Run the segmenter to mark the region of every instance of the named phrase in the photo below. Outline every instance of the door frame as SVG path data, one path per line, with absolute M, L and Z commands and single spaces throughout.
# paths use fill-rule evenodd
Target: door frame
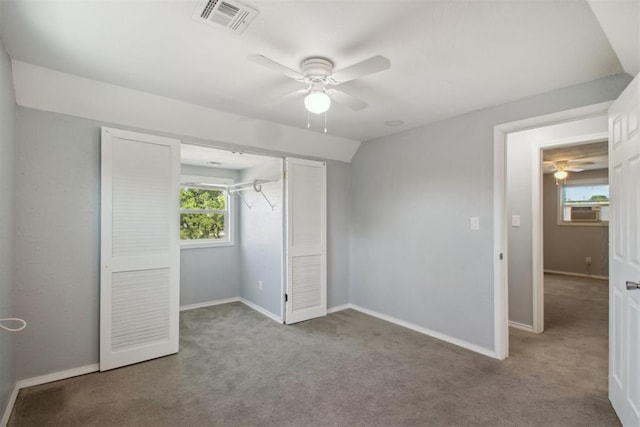
M 608 101 L 587 106 L 501 124 L 494 127 L 494 219 L 493 223 L 494 231 L 494 340 L 495 358 L 502 360 L 506 359 L 509 354 L 508 288 L 508 246 L 507 241 L 508 231 L 506 180 L 506 169 L 507 135 L 511 133 L 568 122 L 600 115 L 606 113 L 613 101 Z M 537 230 L 533 224 L 533 248 L 532 257 L 534 280 L 537 273 L 538 278 L 534 282 L 534 328 L 543 318 L 543 306 L 540 299 L 543 286 L 536 286 L 542 279 L 542 255 L 541 222 L 540 211 L 536 209 L 536 203 L 540 204 L 541 190 L 538 186 L 538 193 L 533 195 L 533 221 L 538 222 Z M 538 169 L 537 180 L 541 172 L 539 162 L 536 165 Z

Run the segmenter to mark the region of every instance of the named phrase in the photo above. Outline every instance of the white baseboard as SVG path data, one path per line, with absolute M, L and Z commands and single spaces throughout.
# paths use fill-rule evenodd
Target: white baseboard
M 0 427 L 6 427 L 8 423 L 10 417 L 15 404 L 16 399 L 20 388 L 16 385 L 14 388 L 6 407 L 4 413 L 0 422 Z
M 513 321 L 509 321 L 509 326 L 518 329 L 524 330 L 529 332 L 534 333 L 534 330 L 532 326 Z
M 238 302 L 242 299 L 239 297 L 234 297 L 218 300 L 210 301 L 180 306 L 180 311 L 184 311 L 201 308 L 213 306 L 236 302 Z
M 580 273 L 570 272 L 551 270 L 546 270 L 545 268 L 544 273 L 556 274 L 561 275 L 578 277 L 591 278 L 605 280 L 610 279 L 606 276 L 595 275 L 591 275 Z
M 282 324 L 283 323 L 282 319 L 278 316 L 259 306 L 243 298 L 240 298 L 239 301 L 256 311 L 277 322 L 278 323 Z
M 344 305 L 335 306 L 327 309 L 327 314 L 329 314 L 337 312 L 351 308 L 351 304 L 342 304 Z
M 478 346 L 456 338 L 451 337 L 445 334 L 437 332 L 385 314 L 379 313 L 350 303 L 350 308 L 372 316 L 409 329 L 458 346 L 483 355 L 493 358 L 497 358 L 495 351 L 493 350 Z
M 19 389 L 43 384 L 82 375 L 99 371 L 99 364 L 96 363 L 80 367 L 57 372 L 36 377 L 34 377 L 18 381 L 16 385 Z

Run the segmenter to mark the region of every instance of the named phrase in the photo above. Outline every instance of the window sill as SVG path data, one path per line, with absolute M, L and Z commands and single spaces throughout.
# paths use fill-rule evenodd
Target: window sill
M 222 242 L 204 241 L 192 241 L 194 242 L 186 241 L 181 241 L 180 248 L 181 250 L 186 249 L 210 248 L 219 247 L 229 247 L 234 245 L 233 242 L 226 241 Z
M 572 226 L 583 227 L 608 227 L 609 223 L 608 221 L 603 221 L 601 222 L 558 222 L 557 225 L 560 226 L 569 226 L 574 227 Z

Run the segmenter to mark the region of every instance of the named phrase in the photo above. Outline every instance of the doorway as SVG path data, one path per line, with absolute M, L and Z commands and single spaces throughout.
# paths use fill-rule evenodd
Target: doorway
M 238 151 L 224 150 L 201 145 L 182 143 L 181 150 L 181 307 L 201 304 L 210 301 L 228 301 L 240 296 L 242 302 L 278 322 L 283 321 L 284 305 L 282 297 L 284 290 L 283 256 L 284 250 L 284 228 L 283 159 Z
M 280 323 L 293 323 L 326 315 L 326 163 L 312 160 L 272 157 L 236 151 L 229 151 L 200 145 L 183 143 L 181 151 L 181 305 L 194 308 L 228 302 L 239 301 Z
M 497 358 L 504 359 L 509 355 L 509 303 L 510 299 L 509 279 L 515 272 L 510 272 L 509 230 L 515 227 L 522 238 L 520 243 L 525 254 L 520 260 L 521 273 L 518 277 L 525 278 L 520 293 L 526 311 L 522 325 L 535 332 L 542 332 L 544 327 L 543 268 L 542 233 L 542 148 L 600 141 L 607 138 L 607 127 L 606 112 L 611 103 L 607 102 L 497 126 L 494 135 L 495 170 L 494 177 L 494 245 L 496 249 L 494 268 L 494 286 L 495 306 L 499 307 L 495 312 L 495 345 Z M 519 195 L 524 207 L 520 212 L 512 212 L 508 202 L 509 170 L 516 173 L 521 191 Z M 518 169 L 508 167 L 508 152 L 514 153 L 514 147 L 521 152 Z M 528 144 L 515 145 L 514 140 L 527 136 Z
M 603 254 L 607 248 L 607 240 L 597 239 L 607 222 L 598 221 L 588 222 L 586 217 L 576 218 L 579 209 L 593 209 L 592 213 L 608 210 L 608 202 L 571 201 L 558 205 L 553 198 L 567 194 L 576 199 L 576 194 L 599 188 L 595 183 L 605 185 L 608 197 L 607 174 L 607 116 L 601 115 L 507 134 L 507 171 L 508 251 L 509 321 L 511 326 L 537 333 L 544 332 L 544 271 L 550 268 L 546 264 L 555 263 L 555 273 L 572 272 L 581 275 L 583 270 L 576 266 L 576 250 L 590 260 L 590 266 L 602 268 Z M 559 235 L 561 239 L 549 239 L 556 250 L 545 252 L 543 246 L 545 242 L 544 235 L 551 238 Z M 569 213 L 575 209 L 574 221 L 562 215 L 567 209 Z M 582 246 L 570 245 L 573 240 L 582 242 Z M 557 180 L 553 173 L 564 178 Z

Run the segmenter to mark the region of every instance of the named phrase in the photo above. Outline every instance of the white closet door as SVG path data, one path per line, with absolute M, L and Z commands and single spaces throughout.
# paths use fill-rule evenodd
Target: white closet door
M 609 312 L 609 397 L 614 408 L 623 425 L 628 426 L 640 426 L 640 75 L 638 75 L 609 109 L 609 182 L 611 190 L 610 253 Z
M 326 169 L 326 163 L 290 158 L 286 158 L 286 203 L 287 245 L 286 249 L 287 275 L 287 297 L 285 322 L 289 324 L 326 315 Z
M 100 371 L 107 370 L 175 353 L 178 349 L 179 315 L 179 199 L 180 141 L 110 128 L 102 128 L 101 189 L 101 238 Z

